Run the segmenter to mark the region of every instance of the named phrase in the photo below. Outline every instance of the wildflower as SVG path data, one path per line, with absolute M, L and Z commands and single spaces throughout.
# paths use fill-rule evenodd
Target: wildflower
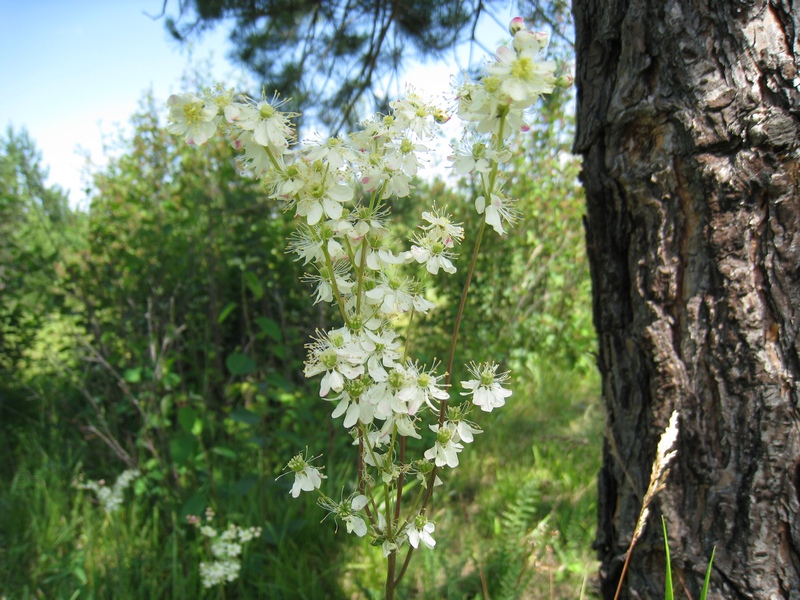
M 324 398 L 332 390 L 337 393 L 342 391 L 344 384 L 344 378 L 353 379 L 363 374 L 366 356 L 350 333 L 347 327 L 333 330 L 319 338 L 309 345 L 309 356 L 305 366 L 305 374 L 307 378 L 323 372 L 325 373 L 321 381 L 320 396 Z
M 167 127 L 168 131 L 176 135 L 183 135 L 188 144 L 202 145 L 216 132 L 218 108 L 214 103 L 210 103 L 194 94 L 190 93 L 171 95 L 167 102 L 170 109 L 168 118 L 171 122 Z
M 488 148 L 483 142 L 475 142 L 469 149 L 455 148 L 455 154 L 448 157 L 453 163 L 453 167 L 458 174 L 466 174 L 475 171 L 479 173 L 489 173 L 491 166 L 491 162 L 500 163 L 509 161 L 511 157 L 511 152 L 507 150 L 499 151 Z
M 464 230 L 460 223 L 454 223 L 450 220 L 450 216 L 446 213 L 438 211 L 434 205 L 432 212 L 424 211 L 422 214 L 422 219 L 430 224 L 420 226 L 421 229 L 427 232 L 435 231 L 438 238 L 444 243 L 446 247 L 451 248 L 457 243 L 459 243 L 463 240 Z
M 527 106 L 533 104 L 540 95 L 552 92 L 555 85 L 555 79 L 553 72 L 556 66 L 554 61 L 536 61 L 536 55 L 539 50 L 538 46 L 528 46 L 517 52 L 506 46 L 501 46 L 497 51 L 497 61 L 487 66 L 487 73 L 500 79 L 499 91 L 508 96 L 512 101 L 521 103 Z M 522 32 L 518 32 L 515 36 L 523 37 Z
M 342 216 L 343 204 L 353 199 L 354 191 L 347 183 L 339 181 L 331 174 L 323 162 L 314 162 L 303 174 L 305 180 L 299 189 L 296 199 L 296 216 L 305 217 L 309 225 L 316 225 L 324 215 L 330 219 L 337 220 Z
M 289 462 L 285 468 L 295 474 L 295 479 L 291 490 L 291 494 L 294 498 L 298 497 L 301 491 L 312 491 L 321 487 L 321 480 L 327 478 L 325 475 L 321 474 L 318 468 L 311 466 L 309 461 L 315 458 L 307 459 L 307 450 L 305 455 L 301 453 L 293 457 Z
M 340 416 L 345 415 L 343 426 L 348 429 L 354 426 L 358 422 L 365 424 L 371 423 L 374 419 L 375 405 L 369 401 L 369 397 L 365 394 L 371 382 L 368 377 L 360 377 L 350 381 L 344 381 L 344 390 L 338 397 L 331 400 L 340 402 L 332 414 L 332 418 L 337 418 Z
M 337 504 L 328 498 L 320 498 L 318 504 L 324 509 L 329 511 L 337 522 L 340 520 L 344 522 L 348 533 L 354 533 L 359 537 L 364 537 L 367 532 L 367 524 L 359 513 L 368 504 L 368 497 L 359 494 L 351 497 Z
M 235 121 L 237 127 L 242 130 L 252 132 L 252 140 L 276 154 L 283 154 L 294 134 L 289 121 L 290 114 L 278 110 L 285 101 L 278 101 L 276 96 L 271 103 L 265 100 L 257 102 L 247 98 L 246 102 L 238 105 L 239 111 L 238 115 L 233 111 L 228 111 L 229 118 Z
M 453 439 L 458 442 L 472 443 L 475 436 L 484 432 L 475 424 L 465 419 L 467 411 L 465 411 L 460 407 L 448 406 L 447 411 L 447 420 L 443 424 L 453 432 Z
M 425 314 L 435 305 L 418 293 L 419 283 L 411 279 L 390 276 L 384 270 L 380 283 L 363 295 L 373 304 L 379 305 L 379 311 L 386 315 L 391 315 L 396 312 L 404 313 L 412 309 Z
M 462 387 L 470 391 L 460 393 L 463 395 L 472 395 L 472 402 L 486 412 L 490 412 L 495 408 L 499 408 L 505 404 L 505 399 L 511 395 L 512 391 L 501 386 L 509 380 L 509 372 L 497 374 L 496 372 L 499 365 L 495 363 L 484 363 L 477 365 L 473 362 L 466 366 L 475 379 L 461 382 Z
M 388 327 L 384 327 L 378 331 L 372 331 L 365 328 L 359 339 L 362 349 L 370 355 L 367 361 L 367 367 L 370 377 L 376 382 L 382 382 L 388 379 L 388 370 L 396 366 L 401 356 L 400 350 L 401 342 L 397 333 Z
M 102 505 L 106 513 L 110 514 L 116 512 L 121 505 L 124 499 L 124 492 L 131 483 L 141 475 L 140 471 L 136 470 L 125 470 L 118 477 L 113 486 L 110 487 L 106 486 L 104 480 L 83 482 L 79 480 L 73 484 L 77 489 L 87 489 L 93 491 Z
M 433 400 L 445 400 L 450 397 L 448 392 L 441 388 L 445 385 L 441 382 L 445 375 L 434 375 L 434 367 L 427 371 L 422 370 L 417 364 L 409 363 L 406 368 L 406 381 L 404 386 L 397 394 L 398 398 L 406 403 L 406 412 L 410 415 L 415 415 L 424 402 L 435 412 L 439 410 L 433 405 Z
M 410 254 L 418 263 L 426 265 L 426 270 L 433 275 L 437 275 L 440 269 L 449 274 L 455 273 L 457 269 L 452 262 L 457 256 L 453 253 L 448 251 L 446 243 L 435 233 L 420 236 L 418 235 L 414 237 L 414 243 L 411 247 Z
M 435 546 L 436 542 L 431 535 L 435 529 L 435 524 L 427 519 L 424 515 L 420 514 L 416 516 L 413 524 L 410 524 L 407 528 L 407 534 L 410 545 L 417 549 L 421 540 L 430 550 Z
M 433 461 L 438 468 L 446 465 L 452 468 L 457 467 L 459 463 L 458 454 L 463 449 L 463 445 L 455 441 L 452 429 L 445 427 L 440 428 L 439 424 L 433 424 L 429 426 L 431 430 L 437 434 L 437 438 L 434 447 L 425 451 L 424 457 Z
M 210 548 L 213 560 L 209 562 L 202 561 L 199 566 L 202 585 L 207 588 L 234 581 L 238 578 L 241 567 L 240 556 L 242 552 L 242 545 L 260 536 L 262 531 L 260 527 L 251 527 L 246 530 L 232 523 L 221 534 L 213 527 L 207 524 L 202 526 L 200 519 L 193 515 L 188 515 L 187 521 L 199 528 L 201 534 L 211 540 Z M 213 519 L 214 512 L 209 508 L 206 513 L 207 523 Z
M 518 212 L 511 205 L 511 200 L 504 196 L 497 194 L 491 194 L 490 201 L 487 206 L 486 198 L 483 195 L 476 198 L 475 204 L 478 214 L 485 214 L 485 221 L 500 235 L 506 234 L 503 228 L 503 220 L 510 225 L 516 221 Z

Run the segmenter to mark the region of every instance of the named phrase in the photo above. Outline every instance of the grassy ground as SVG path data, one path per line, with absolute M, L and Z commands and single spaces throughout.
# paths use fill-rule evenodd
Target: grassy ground
M 212 501 L 220 524 L 261 525 L 264 535 L 246 546 L 241 574 L 236 582 L 209 590 L 202 589 L 197 564 L 208 556 L 197 530 L 185 524 L 186 503 L 152 499 L 142 489 L 129 491 L 121 511 L 107 516 L 92 494 L 70 486 L 83 467 L 86 452 L 44 443 L 33 431 L 17 432 L 21 437 L 13 456 L 7 457 L 0 486 L 0 597 L 6 600 L 34 598 L 74 599 L 137 598 L 381 598 L 385 565 L 380 551 L 332 527 L 310 497 L 294 500 L 287 495 L 288 482 L 265 477 L 248 489 L 223 488 Z M 596 499 L 595 478 L 599 465 L 602 418 L 595 396 L 598 385 L 595 375 L 544 371 L 521 376 L 514 395 L 503 409 L 480 417 L 485 430 L 462 454 L 462 463 L 435 498 L 429 515 L 436 523 L 437 549 L 417 551 L 398 597 L 423 599 L 462 598 L 590 598 L 595 566 L 592 550 Z M 241 473 L 222 474 L 235 480 Z

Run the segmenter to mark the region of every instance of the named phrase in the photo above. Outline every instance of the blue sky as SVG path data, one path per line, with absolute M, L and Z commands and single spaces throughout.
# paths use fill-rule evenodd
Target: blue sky
M 92 169 L 105 164 L 102 139 L 115 136 L 118 125 L 125 125 L 147 90 L 151 88 L 157 101 L 163 103 L 170 94 L 181 90 L 180 79 L 191 63 L 210 61 L 213 78 L 228 81 L 245 80 L 245 73 L 229 64 L 224 55 L 229 49 L 226 26 L 218 27 L 187 48 L 175 43 L 166 31 L 163 20 L 154 20 L 148 16 L 161 13 L 163 0 L 0 0 L 0 72 L 4 78 L 0 90 L 0 126 L 27 130 L 35 142 L 50 173 L 49 182 L 70 191 L 72 205 L 85 206 L 86 198 L 81 173 L 87 166 L 79 148 L 90 153 Z M 426 86 L 428 93 L 440 93 L 456 70 L 455 59 L 444 63 L 412 67 L 409 78 L 415 86 Z M 488 20 L 483 27 L 485 41 L 492 49 L 505 32 Z M 176 11 L 177 2 L 169 2 L 168 10 Z

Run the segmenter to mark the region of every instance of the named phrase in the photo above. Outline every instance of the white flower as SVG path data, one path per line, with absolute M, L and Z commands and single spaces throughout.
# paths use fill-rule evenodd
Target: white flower
M 425 313 L 436 305 L 427 300 L 416 291 L 419 287 L 417 282 L 411 279 L 392 277 L 383 272 L 380 283 L 372 289 L 365 292 L 366 298 L 372 303 L 380 306 L 379 310 L 386 315 L 391 315 L 396 312 L 405 313 L 413 308 L 418 312 Z
M 501 79 L 500 90 L 514 101 L 527 105 L 533 104 L 540 95 L 552 92 L 555 85 L 555 78 L 553 74 L 556 66 L 554 61 L 537 62 L 536 55 L 539 51 L 538 44 L 524 48 L 518 53 L 504 45 L 497 49 L 497 62 L 487 66 L 487 72 Z M 519 36 L 524 37 L 517 33 L 515 39 Z
M 176 135 L 183 135 L 187 143 L 200 145 L 204 143 L 216 132 L 218 108 L 213 102 L 209 102 L 191 93 L 176 95 L 171 95 L 167 102 L 170 109 L 168 118 L 171 122 L 167 127 L 168 131 Z
M 437 434 L 437 439 L 433 448 L 426 450 L 424 454 L 425 459 L 433 460 L 437 467 L 447 466 L 454 468 L 459 465 L 458 452 L 464 449 L 462 445 L 454 440 L 453 431 L 446 427 L 440 428 L 438 424 L 434 424 L 429 426 L 431 430 Z
M 345 163 L 345 161 L 352 161 L 356 160 L 356 154 L 347 146 L 347 142 L 341 137 L 335 138 L 329 138 L 323 141 L 319 141 L 309 146 L 305 153 L 306 159 L 310 161 L 322 160 L 326 162 L 332 170 L 339 170 Z
M 321 474 L 318 468 L 311 466 L 308 459 L 302 453 L 293 457 L 285 467 L 295 474 L 295 479 L 291 491 L 291 495 L 295 498 L 299 496 L 301 491 L 312 491 L 321 487 L 321 480 L 327 478 L 325 475 Z
M 482 195 L 477 198 L 475 204 L 478 214 L 485 214 L 485 220 L 498 234 L 503 235 L 505 231 L 502 224 L 504 220 L 510 225 L 516 221 L 517 217 L 517 212 L 511 205 L 511 199 L 497 194 L 491 194 L 491 200 L 487 206 L 486 198 Z
M 433 275 L 437 275 L 440 268 L 449 274 L 453 274 L 457 270 L 452 261 L 457 256 L 453 253 L 448 251 L 446 244 L 435 234 L 433 235 L 415 236 L 414 240 L 416 243 L 411 246 L 410 254 L 418 263 L 426 265 L 426 270 Z
M 368 373 L 375 382 L 382 382 L 388 379 L 387 369 L 395 367 L 401 357 L 399 350 L 402 346 L 398 335 L 393 329 L 386 327 L 376 332 L 365 328 L 359 338 L 360 345 L 369 355 L 367 362 Z
M 364 373 L 364 366 L 367 356 L 346 328 L 334 329 L 321 336 L 308 346 L 310 355 L 305 364 L 305 376 L 308 378 L 320 373 L 325 373 L 321 381 L 320 396 L 324 398 L 332 390 L 337 393 L 342 391 L 344 386 L 344 378 L 353 380 Z
M 359 494 L 342 501 L 337 504 L 327 497 L 319 499 L 318 504 L 324 509 L 329 511 L 337 522 L 340 520 L 344 522 L 348 533 L 354 533 L 359 537 L 364 537 L 368 529 L 365 521 L 359 513 L 368 504 L 368 499 L 366 496 Z
M 241 566 L 239 560 L 230 559 L 226 560 L 218 560 L 210 563 L 200 562 L 200 572 L 202 584 L 206 589 L 222 583 L 235 581 L 238 577 Z
M 435 524 L 424 516 L 420 514 L 415 519 L 414 523 L 409 525 L 406 532 L 411 546 L 418 549 L 421 540 L 430 550 L 434 547 L 436 543 L 431 534 L 435 531 Z
M 118 477 L 113 486 L 110 487 L 106 486 L 104 480 L 83 482 L 79 480 L 74 483 L 74 486 L 79 489 L 87 489 L 93 491 L 106 513 L 110 514 L 116 512 L 120 507 L 124 499 L 124 492 L 134 480 L 141 476 L 140 470 L 129 469 L 122 472 Z
M 241 566 L 239 557 L 242 552 L 242 545 L 260 536 L 262 531 L 260 527 L 254 527 L 243 529 L 234 524 L 230 524 L 227 529 L 219 535 L 216 529 L 209 525 L 201 525 L 198 517 L 189 515 L 187 520 L 199 528 L 201 534 L 211 539 L 211 553 L 215 559 L 211 562 L 200 562 L 200 570 L 201 580 L 205 588 L 234 581 L 238 577 Z M 209 508 L 206 515 L 209 522 L 213 517 L 213 511 Z
M 448 392 L 441 388 L 445 385 L 441 382 L 445 375 L 434 375 L 433 367 L 428 371 L 421 370 L 417 364 L 409 363 L 406 368 L 406 379 L 405 384 L 396 395 L 399 399 L 406 403 L 406 412 L 410 415 L 415 415 L 424 402 L 435 412 L 439 410 L 435 407 L 432 400 L 445 400 L 450 397 Z
M 338 400 L 339 404 L 332 414 L 332 418 L 337 418 L 345 414 L 343 425 L 346 429 L 351 429 L 358 421 L 366 425 L 373 422 L 375 411 L 375 405 L 370 401 L 370 397 L 366 393 L 365 382 L 361 379 L 357 379 L 350 382 L 345 382 L 345 389 L 339 397 L 331 400 L 335 401 Z M 352 391 L 354 387 L 356 391 Z
M 499 365 L 495 363 L 484 363 L 477 365 L 473 362 L 466 366 L 475 379 L 461 382 L 462 387 L 470 391 L 460 393 L 466 396 L 471 395 L 473 403 L 484 411 L 489 412 L 504 405 L 506 398 L 512 395 L 512 391 L 501 386 L 509 380 L 509 372 L 497 374 L 496 372 Z
M 257 103 L 247 98 L 247 103 L 232 105 L 239 108 L 238 115 L 235 110 L 226 110 L 226 116 L 235 123 L 237 127 L 243 130 L 252 132 L 252 138 L 258 144 L 270 150 L 274 153 L 280 155 L 287 149 L 294 134 L 289 121 L 289 114 L 278 111 L 282 103 L 273 99 L 272 103 L 263 100 Z
M 453 439 L 457 442 L 461 442 L 470 443 L 474 441 L 474 436 L 484 432 L 476 425 L 464 419 L 458 419 L 457 421 L 449 420 L 445 422 L 445 427 L 448 427 L 453 433 Z

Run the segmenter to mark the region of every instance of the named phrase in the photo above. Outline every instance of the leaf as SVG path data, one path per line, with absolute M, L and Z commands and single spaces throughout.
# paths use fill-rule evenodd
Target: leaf
M 188 433 L 192 433 L 197 416 L 197 413 L 192 408 L 184 406 L 178 410 L 178 419 L 181 429 Z
M 279 324 L 273 320 L 262 316 L 254 320 L 261 330 L 274 341 L 279 342 L 282 340 L 282 333 Z
M 168 389 L 172 389 L 176 387 L 180 384 L 181 380 L 180 375 L 173 372 L 169 372 L 161 380 L 164 386 Z
M 257 425 L 261 419 L 259 415 L 249 410 L 240 408 L 233 410 L 230 414 L 231 419 L 237 422 L 244 423 L 248 425 Z
M 256 366 L 255 360 L 245 354 L 237 353 L 231 353 L 226 360 L 226 365 L 231 374 L 235 376 L 246 375 L 255 372 Z
M 178 464 L 183 464 L 189 461 L 196 453 L 198 448 L 196 439 L 190 434 L 186 433 L 182 433 L 170 440 L 169 445 L 171 458 Z
M 181 521 L 185 522 L 186 516 L 191 515 L 198 516 L 202 516 L 208 503 L 206 496 L 202 491 L 198 490 L 190 497 L 183 504 L 179 511 L 179 517 Z
M 216 446 L 211 449 L 211 451 L 216 454 L 230 459 L 236 459 L 238 456 L 236 452 L 229 448 L 220 446 Z
M 141 381 L 141 377 L 142 369 L 141 367 L 130 369 L 126 369 L 123 374 L 123 378 L 130 383 L 137 383 Z
M 219 324 L 222 324 L 227 318 L 230 314 L 238 305 L 236 302 L 229 302 L 223 309 L 219 315 L 217 320 Z
M 662 517 L 662 525 L 665 544 L 666 560 L 665 587 L 665 592 L 664 594 L 665 600 L 674 600 L 674 595 L 672 581 L 671 564 L 666 525 L 663 515 Z
M 700 600 L 706 600 L 710 583 L 712 568 L 715 556 L 716 546 L 712 549 L 712 553 L 707 570 L 705 577 L 704 584 L 700 596 Z
M 257 276 L 253 273 L 247 270 L 243 275 L 245 282 L 247 286 L 250 290 L 256 300 L 260 300 L 264 294 L 264 290 L 262 285 Z

